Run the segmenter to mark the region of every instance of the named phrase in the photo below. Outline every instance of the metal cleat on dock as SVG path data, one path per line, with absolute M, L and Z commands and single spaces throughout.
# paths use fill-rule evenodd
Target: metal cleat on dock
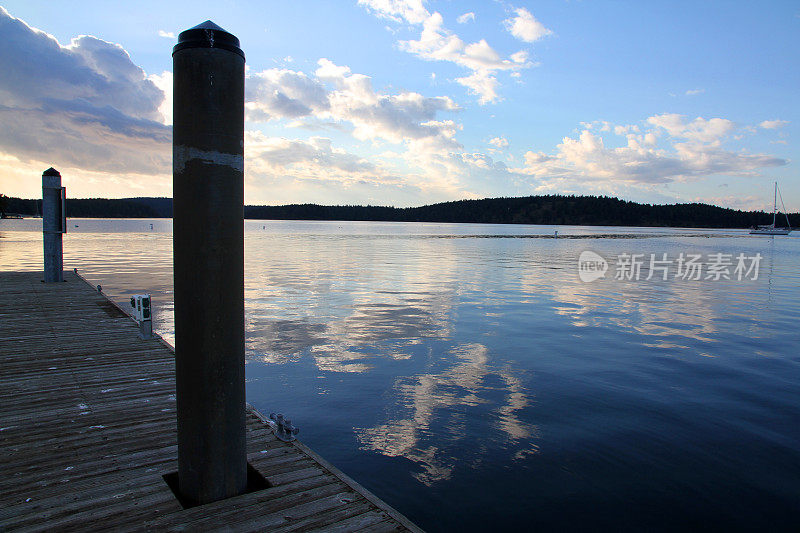
M 275 423 L 271 425 L 277 438 L 283 441 L 288 442 L 295 440 L 295 435 L 299 433 L 300 429 L 297 427 L 293 426 L 290 419 L 286 418 L 281 414 L 271 413 L 269 417 Z

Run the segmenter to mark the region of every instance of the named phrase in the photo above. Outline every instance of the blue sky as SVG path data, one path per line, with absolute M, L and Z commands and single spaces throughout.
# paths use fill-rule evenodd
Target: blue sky
M 603 194 L 656 203 L 703 201 L 736 208 L 765 208 L 771 204 L 772 181 L 778 179 L 789 210 L 800 210 L 797 91 L 800 86 L 800 6 L 795 2 L 616 2 L 562 1 L 539 2 L 380 0 L 313 2 L 140 2 L 130 6 L 109 2 L 26 2 L 2 3 L 0 38 L 11 45 L 0 49 L 2 112 L 5 133 L 0 133 L 0 192 L 31 197 L 38 195 L 40 171 L 52 165 L 61 170 L 72 197 L 171 195 L 169 116 L 171 49 L 179 32 L 209 18 L 238 36 L 247 55 L 246 196 L 247 203 L 304 202 L 415 205 L 451 199 L 552 193 Z

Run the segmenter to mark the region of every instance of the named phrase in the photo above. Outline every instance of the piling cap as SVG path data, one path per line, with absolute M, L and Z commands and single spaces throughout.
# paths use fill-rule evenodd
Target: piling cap
M 241 49 L 239 39 L 211 21 L 208 20 L 196 26 L 180 33 L 178 37 L 178 42 L 173 49 L 173 55 L 180 50 L 191 48 L 219 48 L 233 52 L 244 58 L 244 53 Z
M 43 172 L 43 176 L 50 176 L 61 177 L 60 173 L 55 169 L 51 167 L 49 168 Z

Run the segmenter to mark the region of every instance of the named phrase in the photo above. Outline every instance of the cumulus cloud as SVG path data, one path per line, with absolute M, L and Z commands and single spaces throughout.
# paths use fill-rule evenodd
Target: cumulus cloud
M 401 156 L 396 154 L 368 159 L 333 145 L 331 139 L 323 137 L 313 137 L 307 140 L 270 137 L 258 131 L 252 132 L 245 133 L 245 164 L 246 192 L 249 202 L 273 204 L 297 202 L 299 197 L 304 202 L 315 202 L 324 204 L 341 203 L 350 204 L 354 203 L 408 205 L 418 204 L 421 198 L 437 201 L 452 198 L 452 191 L 446 191 L 436 183 L 435 179 L 421 174 L 396 171 L 388 161 Z
M 676 114 L 662 114 L 647 118 L 647 123 L 664 129 L 673 137 L 686 139 L 697 142 L 704 143 L 712 143 L 717 142 L 730 133 L 735 129 L 735 124 L 730 120 L 718 118 L 706 119 L 698 117 L 690 122 L 686 122 L 683 116 Z
M 296 118 L 324 111 L 329 108 L 328 99 L 328 91 L 320 80 L 312 78 L 301 72 L 285 69 L 275 68 L 248 75 L 246 86 L 246 116 L 248 120 L 260 122 L 283 118 Z
M 548 35 L 552 35 L 552 31 L 548 29 L 540 22 L 525 8 L 515 8 L 516 16 L 505 20 L 504 23 L 508 31 L 515 37 L 525 42 L 530 43 L 534 42 Z
M 260 132 L 247 132 L 246 141 L 248 164 L 253 168 L 261 167 L 286 172 L 297 171 L 292 174 L 298 178 L 335 178 L 340 182 L 341 178 L 354 179 L 372 179 L 378 176 L 385 177 L 382 172 L 378 172 L 378 167 L 366 159 L 334 147 L 330 139 L 323 137 L 312 137 L 307 141 L 292 139 L 269 137 Z
M 394 146 L 369 160 L 333 146 L 329 139 L 317 136 L 307 140 L 268 137 L 258 132 L 248 132 L 246 138 L 246 172 L 250 198 L 266 198 L 272 204 L 276 199 L 260 192 L 267 183 L 280 188 L 282 194 L 299 194 L 302 189 L 306 201 L 332 202 L 339 198 L 344 202 L 386 203 L 386 195 L 391 194 L 395 201 L 405 205 L 419 203 L 419 199 L 451 199 L 458 192 L 458 171 L 451 161 L 461 146 L 455 138 L 461 126 L 454 121 L 440 116 L 444 112 L 458 111 L 459 107 L 449 97 L 430 97 L 407 91 L 388 93 L 375 90 L 369 76 L 352 72 L 350 68 L 324 58 L 318 61 L 316 70 L 309 74 L 283 69 L 273 69 L 250 74 L 247 80 L 247 119 L 253 122 L 287 120 L 290 125 L 313 129 L 341 129 L 359 141 L 367 141 L 374 147 L 389 143 Z
M 424 0 L 358 0 L 358 4 L 364 6 L 375 15 L 379 17 L 399 22 L 405 21 L 411 24 L 418 24 L 423 22 L 430 14 L 424 6 Z
M 460 24 L 464 24 L 470 21 L 475 21 L 476 17 L 474 12 L 467 12 L 457 17 L 457 22 Z
M 507 151 L 509 140 L 500 136 L 488 140 L 487 153 L 465 151 L 457 138 L 461 125 L 449 116 L 460 108 L 447 96 L 426 96 L 412 91 L 375 89 L 371 78 L 327 59 L 320 59 L 314 71 L 304 72 L 283 67 L 248 73 L 246 84 L 246 113 L 249 124 L 279 121 L 286 125 L 346 132 L 353 138 L 338 146 L 322 133 L 303 140 L 274 137 L 258 132 L 247 132 L 245 166 L 249 201 L 271 203 L 298 201 L 386 203 L 411 204 L 456 198 L 524 194 L 534 191 L 579 192 L 598 190 L 615 193 L 716 174 L 755 175 L 763 168 L 785 165 L 786 161 L 769 155 L 735 151 L 727 146 L 741 133 L 755 134 L 756 126 L 742 127 L 725 118 L 688 118 L 675 114 L 657 114 L 637 124 L 585 123 L 578 134 L 567 136 L 550 152 L 529 150 L 519 168 L 511 168 L 489 155 Z M 4 186 L 46 163 L 60 169 L 79 169 L 84 189 L 71 186 L 71 190 L 102 191 L 109 186 L 129 194 L 139 187 L 147 187 L 138 194 L 169 194 L 172 81 L 171 72 L 147 75 L 120 46 L 84 35 L 63 46 L 52 37 L 26 25 L 0 8 L 0 32 L 7 46 L 0 58 L 0 122 L 0 159 L 4 170 L 0 183 Z M 484 103 L 498 98 L 497 72 L 517 73 L 530 64 L 525 50 L 503 57 L 483 40 L 468 44 L 442 26 L 441 15 L 427 12 L 423 2 L 401 2 L 397 0 L 362 0 L 370 10 L 423 28 L 419 39 L 402 44 L 409 51 L 432 61 L 451 61 L 467 70 L 459 82 L 479 95 Z M 762 129 L 778 129 L 788 122 L 776 119 L 757 124 Z
M 509 146 L 509 142 L 506 138 L 502 137 L 493 137 L 489 142 L 491 145 L 498 149 L 500 149 L 505 148 Z
M 2 183 L 5 188 L 12 177 L 45 163 L 61 169 L 78 169 L 90 184 L 104 175 L 114 191 L 131 191 L 137 183 L 168 194 L 171 151 L 172 72 L 147 75 L 120 46 L 85 35 L 63 46 L 50 36 L 1 11 L 0 29 L 6 48 L 0 59 L 0 98 L 0 121 L 0 157 L 4 170 Z M 317 187 L 329 194 L 316 200 L 327 202 L 336 197 L 347 200 L 345 189 L 336 191 L 337 182 L 353 194 L 349 201 L 383 199 L 389 190 L 399 202 L 416 203 L 423 192 L 438 191 L 439 199 L 449 185 L 403 157 L 410 150 L 424 165 L 461 148 L 455 136 L 462 126 L 442 114 L 460 109 L 448 96 L 428 97 L 412 91 L 376 91 L 369 76 L 352 72 L 349 68 L 321 58 L 314 73 L 280 68 L 246 74 L 246 116 L 250 124 L 282 120 L 289 126 L 301 124 L 307 128 L 338 129 L 374 146 L 387 142 L 399 147 L 397 154 L 371 160 L 334 147 L 330 140 L 318 136 L 305 140 L 264 138 L 248 132 L 246 164 L 249 191 L 258 191 L 257 180 L 279 180 L 288 201 Z
M 154 83 L 164 94 L 164 98 L 158 110 L 162 117 L 162 122 L 167 125 L 173 125 L 173 73 L 170 71 L 163 71 L 161 75 L 153 74 L 149 75 L 148 79 Z
M 163 124 L 164 117 L 159 109 L 164 101 L 164 94 L 131 59 L 121 46 L 89 36 L 79 36 L 66 46 L 60 45 L 54 37 L 30 27 L 0 7 L 0 32 L 5 46 L 0 58 L 0 95 L 3 103 L 0 109 L 0 119 L 4 126 L 0 131 L 0 149 L 22 160 L 51 161 L 53 165 L 71 166 L 91 170 L 160 173 L 169 172 L 171 129 Z
M 462 149 L 455 136 L 462 126 L 452 120 L 438 116 L 444 112 L 456 111 L 460 108 L 448 97 L 427 97 L 415 92 L 401 91 L 393 94 L 374 90 L 371 78 L 324 58 L 319 60 L 316 71 L 310 74 L 274 69 L 253 75 L 256 83 L 248 91 L 248 117 L 255 120 L 265 119 L 296 118 L 316 123 L 347 125 L 349 133 L 357 140 L 370 142 L 374 146 L 389 142 L 399 149 L 387 150 L 368 167 L 366 161 L 337 152 L 321 153 L 319 143 L 311 145 L 304 141 L 273 140 L 255 142 L 251 136 L 247 151 L 258 150 L 261 163 L 247 168 L 268 179 L 277 175 L 306 183 L 311 179 L 318 185 L 339 180 L 351 187 L 385 187 L 401 197 L 413 194 L 434 198 L 452 198 L 458 190 L 458 169 L 454 166 L 452 154 Z M 283 85 L 301 89 L 285 92 Z M 297 161 L 289 159 L 289 154 L 301 158 Z
M 386 94 L 375 91 L 370 77 L 353 72 L 346 66 L 340 66 L 325 58 L 318 60 L 318 67 L 313 76 L 285 69 L 272 69 L 250 75 L 247 86 L 247 118 L 255 122 L 283 118 L 312 117 L 352 125 L 352 135 L 360 140 L 383 141 L 402 143 L 425 139 L 451 149 L 457 148 L 452 121 L 438 119 L 439 112 L 459 110 L 458 106 L 448 97 L 427 97 L 415 92 L 400 92 L 396 94 Z
M 164 30 L 159 30 L 157 34 L 161 37 L 172 39 L 176 39 L 176 35 L 172 32 L 168 32 Z
M 505 173 L 507 166 L 502 162 L 496 161 L 489 155 L 477 152 L 473 153 L 464 152 L 460 154 L 461 160 L 469 165 L 485 170 L 498 170 Z
M 531 65 L 525 52 L 518 52 L 506 58 L 502 57 L 483 39 L 473 43 L 466 43 L 456 34 L 444 27 L 442 15 L 437 12 L 429 13 L 421 1 L 411 0 L 359 0 L 360 4 L 365 6 L 377 16 L 422 27 L 419 39 L 398 42 L 400 48 L 425 60 L 451 62 L 471 71 L 468 75 L 456 78 L 457 82 L 479 97 L 479 103 L 486 104 L 499 100 L 498 89 L 499 84 L 495 73 L 502 71 L 516 72 Z M 458 18 L 459 22 L 465 22 L 470 18 L 474 19 L 474 14 L 467 13 Z
M 766 120 L 761 122 L 758 126 L 764 129 L 778 129 L 784 126 L 789 123 L 788 121 L 776 119 L 777 120 Z
M 626 145 L 613 148 L 607 147 L 603 136 L 586 127 L 576 138 L 564 137 L 554 154 L 530 151 L 525 154 L 525 166 L 515 171 L 539 177 L 556 177 L 583 180 L 604 180 L 645 184 L 655 184 L 689 180 L 717 174 L 740 175 L 756 175 L 759 169 L 784 165 L 788 161 L 768 155 L 726 150 L 722 145 L 736 128 L 732 121 L 720 118 L 705 119 L 700 117 L 688 121 L 678 114 L 662 114 L 649 117 L 645 122 L 646 130 L 635 133 L 632 126 L 615 127 L 614 132 L 625 137 Z M 662 135 L 668 148 L 658 147 L 658 140 Z
M 481 105 L 499 100 L 497 92 L 498 82 L 495 75 L 499 71 L 514 71 L 531 66 L 527 61 L 527 54 L 519 52 L 504 60 L 484 39 L 473 43 L 467 43 L 443 26 L 442 16 L 438 13 L 433 13 L 424 22 L 419 40 L 400 41 L 400 48 L 428 61 L 445 61 L 454 63 L 471 71 L 468 76 L 457 78 L 456 81 L 478 96 Z

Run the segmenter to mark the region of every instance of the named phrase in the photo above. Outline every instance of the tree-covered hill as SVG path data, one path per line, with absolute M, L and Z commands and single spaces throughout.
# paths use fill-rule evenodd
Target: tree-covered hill
M 326 206 L 314 204 L 296 204 L 280 206 L 245 206 L 245 217 L 251 219 L 387 221 L 412 221 L 425 222 L 594 225 L 672 227 L 730 228 L 746 228 L 754 225 L 772 223 L 772 214 L 761 211 L 741 211 L 699 203 L 664 205 L 643 204 L 602 196 L 575 196 L 547 195 L 537 196 L 452 201 L 418 207 L 402 208 L 375 206 Z M 128 198 L 124 199 L 67 199 L 67 212 L 70 217 L 145 218 L 171 218 L 173 201 L 169 198 Z M 3 198 L 5 212 L 32 216 L 41 213 L 41 201 L 15 198 Z M 800 225 L 800 213 L 789 214 L 790 222 Z M 782 216 L 778 224 L 786 221 Z
M 401 208 L 366 206 L 323 206 L 312 204 L 277 206 L 248 206 L 245 211 L 247 218 L 265 219 L 314 220 L 357 220 L 480 223 L 541 224 L 640 226 L 726 228 L 746 228 L 754 225 L 771 223 L 773 215 L 760 211 L 741 211 L 698 203 L 666 205 L 641 204 L 609 197 L 548 195 L 524 197 L 453 201 L 412 208 Z M 800 214 L 790 214 L 790 222 L 795 221 L 800 225 Z

